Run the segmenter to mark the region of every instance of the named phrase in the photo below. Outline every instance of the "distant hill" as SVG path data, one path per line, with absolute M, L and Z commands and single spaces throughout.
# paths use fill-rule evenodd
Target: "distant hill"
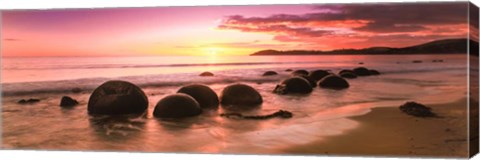
M 468 39 L 450 39 L 438 40 L 418 45 L 400 48 L 384 47 L 373 47 L 361 49 L 341 49 L 328 51 L 312 50 L 291 50 L 287 51 L 269 50 L 264 50 L 253 53 L 252 56 L 273 55 L 337 55 L 346 54 L 350 55 L 375 54 L 436 54 L 445 54 L 456 53 L 463 54 L 467 53 L 467 43 Z M 470 40 L 470 49 L 472 54 L 475 53 L 478 57 L 478 52 L 479 42 Z

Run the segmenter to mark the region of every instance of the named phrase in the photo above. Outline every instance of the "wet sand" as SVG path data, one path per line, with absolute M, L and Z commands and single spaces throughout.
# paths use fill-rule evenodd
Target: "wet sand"
M 435 113 L 441 117 L 437 118 L 420 118 L 411 116 L 403 113 L 396 107 L 381 107 L 372 109 L 372 111 L 364 115 L 353 117 L 350 118 L 359 122 L 360 126 L 355 129 L 347 131 L 341 135 L 328 137 L 323 140 L 311 143 L 298 147 L 286 149 L 285 152 L 292 154 L 303 154 L 353 156 L 384 156 L 417 157 L 467 157 L 468 153 L 467 130 L 467 118 L 466 99 L 462 99 L 452 103 L 426 105 L 432 108 Z

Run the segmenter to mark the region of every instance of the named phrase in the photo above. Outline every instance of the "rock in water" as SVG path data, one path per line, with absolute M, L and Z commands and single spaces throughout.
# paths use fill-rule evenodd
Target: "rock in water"
M 200 76 L 205 77 L 214 76 L 214 74 L 210 72 L 204 72 L 199 75 Z
M 183 93 L 188 95 L 192 97 L 199 103 L 200 107 L 201 108 L 205 109 L 209 108 L 213 109 L 217 109 L 219 105 L 219 99 L 216 93 L 209 87 L 205 85 L 198 84 L 194 84 L 192 85 L 184 86 L 177 91 L 177 93 Z
M 291 69 L 287 69 L 284 71 L 289 72 L 294 71 Z
M 312 78 L 309 76 L 298 76 L 301 77 L 307 80 L 310 84 L 312 88 L 316 87 L 317 85 L 317 81 L 316 81 Z
M 164 118 L 182 118 L 195 116 L 201 114 L 202 111 L 198 102 L 192 97 L 186 94 L 181 93 L 177 93 L 177 94 L 170 95 L 160 100 L 156 105 L 153 114 L 155 117 Z
M 268 71 L 264 73 L 263 76 L 271 76 L 279 74 L 278 73 L 274 71 Z
M 243 84 L 235 84 L 227 86 L 222 92 L 221 98 L 221 104 L 226 105 L 234 105 L 249 106 L 258 105 L 262 103 L 263 101 L 262 96 L 253 88 L 247 85 Z
M 330 73 L 330 72 L 323 70 L 314 70 L 316 71 L 312 71 L 309 75 L 310 77 L 316 81 L 318 81 L 324 77 L 331 74 Z
M 372 70 L 374 69 L 370 70 L 370 74 L 373 75 L 380 75 L 380 72 L 376 70 Z
M 108 115 L 129 114 L 133 114 L 144 113 L 148 106 L 148 100 L 144 92 L 137 86 L 129 82 L 123 81 L 107 81 L 95 89 L 91 95 L 88 102 L 88 114 L 104 114 Z
M 359 67 L 354 69 L 353 70 L 353 71 L 356 75 L 361 76 L 367 76 L 371 75 L 370 70 L 366 69 L 368 68 L 363 67 Z
M 308 71 L 304 70 L 296 70 L 291 73 L 293 76 L 306 76 L 310 73 Z
M 31 104 L 36 103 L 40 101 L 39 99 L 31 98 L 27 100 L 23 99 L 20 100 L 16 103 L 23 104 Z
M 351 79 L 357 78 L 357 75 L 355 73 L 351 72 L 344 72 L 340 74 L 340 77 Z
M 431 113 L 431 108 L 425 106 L 425 105 L 414 102 L 406 102 L 406 103 L 400 106 L 399 109 L 405 113 L 413 116 L 420 117 L 434 117 L 437 115 L 432 112 Z
M 330 75 L 325 77 L 319 81 L 319 85 L 321 88 L 338 89 L 344 89 L 349 87 L 349 83 L 344 79 L 338 76 L 334 75 Z
M 74 99 L 68 96 L 63 96 L 61 100 L 60 105 L 62 107 L 70 107 L 74 106 L 78 104 L 78 103 L 79 102 Z
M 422 63 L 424 61 L 420 60 L 413 60 L 412 63 Z
M 293 77 L 285 80 L 279 85 L 274 89 L 274 93 L 281 94 L 299 93 L 300 94 L 307 94 L 312 92 L 312 88 L 310 82 L 304 78 L 302 77 Z

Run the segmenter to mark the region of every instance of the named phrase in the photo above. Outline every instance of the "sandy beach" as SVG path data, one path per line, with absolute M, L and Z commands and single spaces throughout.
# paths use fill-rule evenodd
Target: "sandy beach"
M 299 147 L 287 149 L 286 152 L 298 154 L 316 154 L 323 153 L 329 155 L 340 155 L 345 156 L 349 155 L 374 156 L 426 157 L 466 157 L 468 154 L 467 149 L 468 145 L 466 137 L 467 136 L 466 99 L 462 99 L 452 103 L 426 105 L 434 109 L 432 111 L 438 114 L 440 118 L 420 118 L 411 116 L 401 112 L 396 106 L 374 108 L 372 111 L 364 115 L 351 117 L 351 119 L 359 122 L 360 126 L 341 135 L 329 137 L 324 140 L 312 143 Z

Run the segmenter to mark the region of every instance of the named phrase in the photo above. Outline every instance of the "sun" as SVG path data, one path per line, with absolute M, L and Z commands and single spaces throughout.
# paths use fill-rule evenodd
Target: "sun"
M 221 48 L 215 47 L 207 47 L 209 48 L 205 48 L 205 51 L 206 55 L 211 56 L 218 56 L 218 55 L 222 50 Z

